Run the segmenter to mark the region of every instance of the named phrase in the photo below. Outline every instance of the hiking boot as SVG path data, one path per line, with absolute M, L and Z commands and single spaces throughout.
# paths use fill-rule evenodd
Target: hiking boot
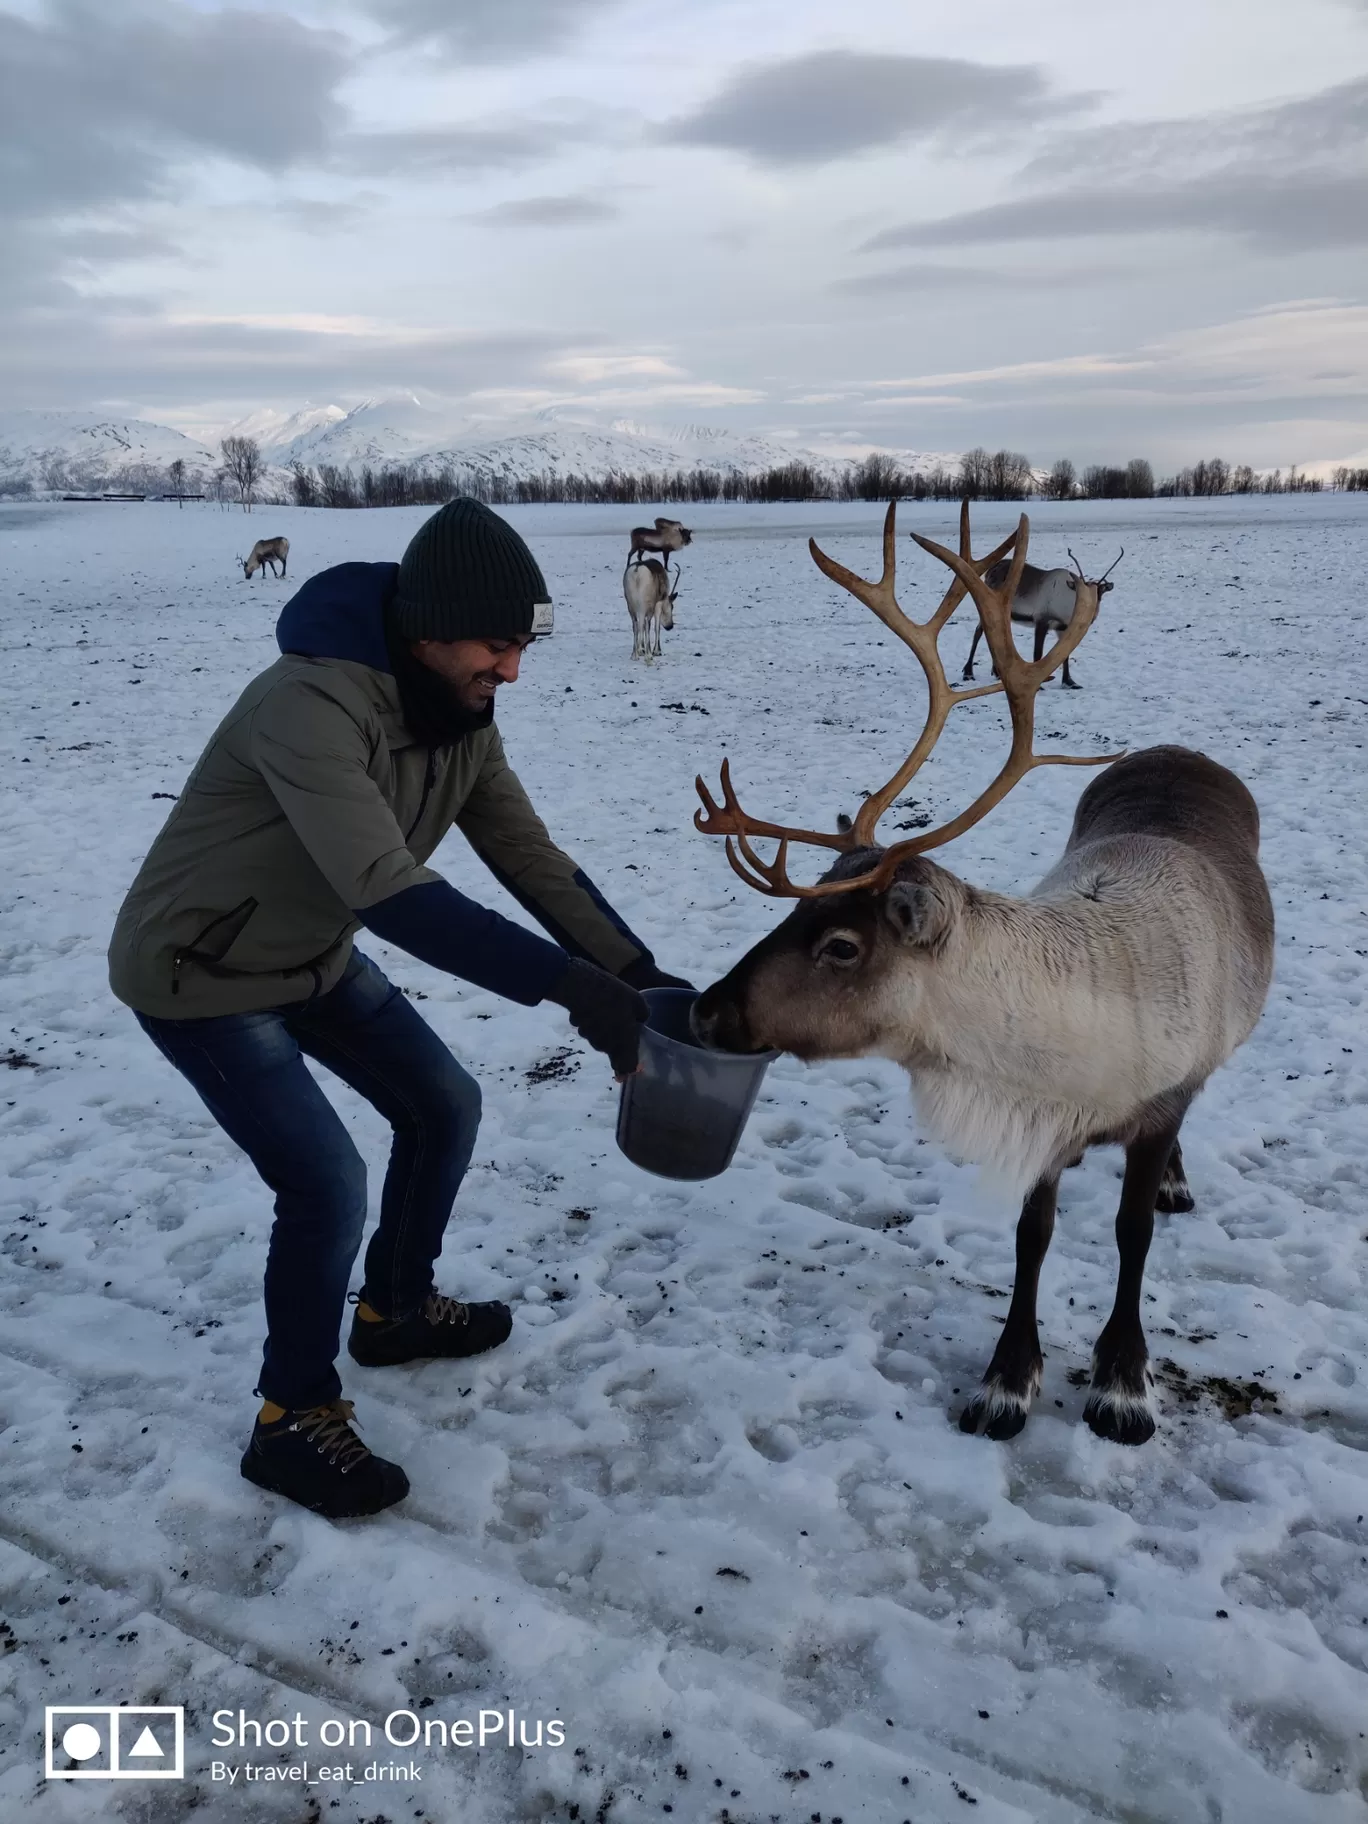
M 421 1359 L 466 1357 L 492 1349 L 507 1339 L 513 1326 L 510 1308 L 501 1302 L 467 1303 L 436 1293 L 429 1295 L 420 1309 L 406 1318 L 393 1321 L 379 1317 L 361 1294 L 348 1341 L 348 1349 L 355 1362 L 369 1366 L 395 1365 Z
M 353 1403 L 342 1399 L 307 1410 L 289 1411 L 266 1403 L 254 1427 L 251 1441 L 241 1460 L 241 1475 L 260 1487 L 282 1495 L 331 1519 L 372 1515 L 403 1499 L 409 1491 L 409 1481 L 401 1467 L 374 1455 L 352 1429 Z

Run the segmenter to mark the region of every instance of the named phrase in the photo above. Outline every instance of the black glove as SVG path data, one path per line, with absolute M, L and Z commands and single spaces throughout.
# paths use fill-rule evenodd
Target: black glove
M 655 988 L 679 988 L 697 992 L 693 984 L 687 980 L 670 975 L 660 970 L 653 957 L 648 953 L 643 953 L 618 974 L 618 980 L 639 991 Z
M 640 1027 L 648 1015 L 648 1004 L 636 989 L 585 960 L 573 959 L 546 997 L 566 1008 L 572 1026 L 591 1046 L 607 1055 L 616 1076 L 621 1079 L 633 1074 L 638 1067 Z

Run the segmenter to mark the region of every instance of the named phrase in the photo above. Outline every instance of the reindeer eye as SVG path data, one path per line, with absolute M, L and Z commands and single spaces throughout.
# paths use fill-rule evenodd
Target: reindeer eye
M 818 960 L 826 960 L 841 965 L 848 965 L 859 960 L 861 955 L 861 946 L 850 938 L 842 936 L 831 936 L 824 940 L 817 953 Z

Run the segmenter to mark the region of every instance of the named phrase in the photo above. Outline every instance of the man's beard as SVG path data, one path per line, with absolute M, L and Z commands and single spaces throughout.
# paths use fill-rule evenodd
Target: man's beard
M 407 638 L 393 629 L 386 615 L 386 640 L 405 723 L 418 742 L 429 747 L 452 745 L 490 725 L 494 710 L 493 696 L 477 710 L 463 704 L 456 688 L 412 654 Z

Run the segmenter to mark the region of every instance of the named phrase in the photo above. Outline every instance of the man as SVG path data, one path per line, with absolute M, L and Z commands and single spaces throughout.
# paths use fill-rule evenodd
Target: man
M 621 1078 L 636 1069 L 644 987 L 675 984 L 570 859 L 552 841 L 508 765 L 493 717 L 496 690 L 517 680 L 521 656 L 534 637 L 551 631 L 551 606 L 537 561 L 514 528 L 474 500 L 454 500 L 421 526 L 398 565 L 347 563 L 314 576 L 286 605 L 276 631 L 283 656 L 247 686 L 203 753 L 121 907 L 110 949 L 111 985 L 276 1194 L 265 1280 L 267 1335 L 258 1392 L 264 1400 L 240 1468 L 249 1480 L 332 1517 L 376 1513 L 408 1493 L 403 1469 L 372 1454 L 355 1433 L 335 1365 L 350 1275 L 367 1213 L 362 1159 L 303 1061 L 320 1062 L 368 1099 L 393 1125 L 394 1141 L 348 1346 L 355 1361 L 373 1366 L 478 1353 L 506 1340 L 512 1316 L 503 1303 L 467 1304 L 433 1289 L 433 1264 L 478 1131 L 480 1091 L 438 1037 L 351 940 L 360 925 L 428 963 L 526 1005 L 554 1000 Z M 454 823 L 494 874 L 550 933 L 550 942 L 464 897 L 423 863 Z

